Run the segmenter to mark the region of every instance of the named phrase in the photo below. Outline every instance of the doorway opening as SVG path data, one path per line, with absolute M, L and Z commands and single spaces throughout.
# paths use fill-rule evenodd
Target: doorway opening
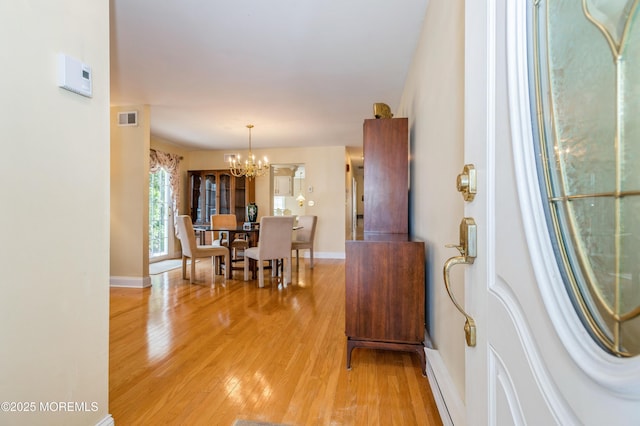
M 164 168 L 160 168 L 157 172 L 150 173 L 149 186 L 149 257 L 154 261 L 168 258 L 169 252 L 169 213 L 170 191 L 169 175 Z
M 305 164 L 275 164 L 271 166 L 272 168 L 272 195 L 273 215 L 290 215 L 297 216 L 304 215 L 306 210 L 305 183 Z

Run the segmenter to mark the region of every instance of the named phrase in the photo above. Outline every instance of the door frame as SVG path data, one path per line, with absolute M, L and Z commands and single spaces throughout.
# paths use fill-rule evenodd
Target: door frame
M 491 237 L 495 228 L 493 205 L 493 194 L 489 189 L 495 187 L 494 166 L 488 162 L 494 160 L 495 142 L 495 115 L 496 5 L 497 0 L 466 0 L 465 5 L 465 50 L 465 60 L 464 83 L 465 87 L 464 116 L 464 164 L 474 164 L 476 168 L 478 193 L 473 202 L 464 202 L 464 217 L 473 217 L 477 225 L 477 257 L 474 264 L 465 268 L 465 309 L 474 319 L 477 325 L 476 347 L 465 346 L 465 417 L 467 422 L 471 419 L 489 419 L 490 394 L 488 374 L 487 337 L 487 309 L 488 303 L 486 295 L 493 273 L 490 269 L 495 251 L 494 241 Z

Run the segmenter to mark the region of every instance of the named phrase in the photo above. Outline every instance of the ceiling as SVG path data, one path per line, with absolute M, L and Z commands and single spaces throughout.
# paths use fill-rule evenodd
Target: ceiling
M 398 104 L 420 31 L 428 0 L 172 0 L 111 0 L 111 104 L 115 106 L 147 104 L 151 107 L 151 133 L 189 149 L 217 149 L 240 150 L 249 148 L 247 124 L 254 124 L 252 143 L 254 148 L 317 146 L 347 146 L 362 149 L 362 119 L 373 118 L 373 103 L 382 102 L 393 108 Z

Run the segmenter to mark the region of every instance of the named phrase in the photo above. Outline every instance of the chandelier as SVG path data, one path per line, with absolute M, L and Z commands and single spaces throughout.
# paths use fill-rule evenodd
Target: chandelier
M 252 152 L 251 141 L 251 130 L 254 126 L 251 124 L 245 125 L 249 130 L 249 151 L 248 158 L 244 161 L 244 165 L 240 162 L 240 154 L 234 155 L 230 161 L 230 171 L 233 176 L 238 177 L 246 176 L 249 179 L 264 175 L 269 169 L 269 164 L 267 158 L 264 156 L 264 162 L 260 159 L 256 165 L 255 161 L 255 157 Z

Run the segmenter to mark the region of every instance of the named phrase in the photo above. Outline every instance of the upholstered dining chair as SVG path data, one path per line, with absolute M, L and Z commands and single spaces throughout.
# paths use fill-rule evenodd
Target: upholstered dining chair
M 213 241 L 213 245 L 219 245 L 227 247 L 231 250 L 232 259 L 236 259 L 238 250 L 246 250 L 249 246 L 249 241 L 243 238 L 234 238 L 230 245 L 229 242 L 229 233 L 222 231 L 214 232 Z M 236 229 L 237 225 L 237 220 L 235 214 L 215 214 L 210 217 L 212 229 Z
M 182 265 L 183 279 L 186 279 L 186 266 L 187 258 L 191 259 L 190 277 L 189 275 L 190 284 L 195 282 L 195 264 L 197 258 L 212 258 L 212 265 L 214 269 L 214 273 L 219 270 L 218 265 L 222 256 L 226 265 L 231 265 L 229 250 L 227 247 L 219 246 L 203 246 L 197 245 L 191 217 L 187 215 L 181 215 L 177 217 L 178 234 L 182 247 Z M 231 279 L 231 267 L 226 267 L 226 277 Z
M 294 216 L 263 216 L 260 221 L 260 233 L 257 247 L 251 247 L 245 250 L 244 255 L 244 279 L 246 282 L 249 278 L 249 259 L 257 260 L 258 266 L 258 279 L 260 288 L 264 287 L 264 261 L 270 260 L 275 261 L 282 259 L 284 262 L 284 272 L 282 280 L 282 284 L 277 285 L 279 289 L 291 282 L 291 262 L 292 256 L 291 245 L 293 230 Z M 276 267 L 274 262 L 272 262 L 274 270 Z
M 294 238 L 292 242 L 291 249 L 296 251 L 296 266 L 299 267 L 299 250 L 308 249 L 310 256 L 310 268 L 314 268 L 314 242 L 317 220 L 317 216 L 313 215 L 305 215 L 301 216 L 298 216 L 298 221 L 297 225 L 302 227 L 296 230 Z

